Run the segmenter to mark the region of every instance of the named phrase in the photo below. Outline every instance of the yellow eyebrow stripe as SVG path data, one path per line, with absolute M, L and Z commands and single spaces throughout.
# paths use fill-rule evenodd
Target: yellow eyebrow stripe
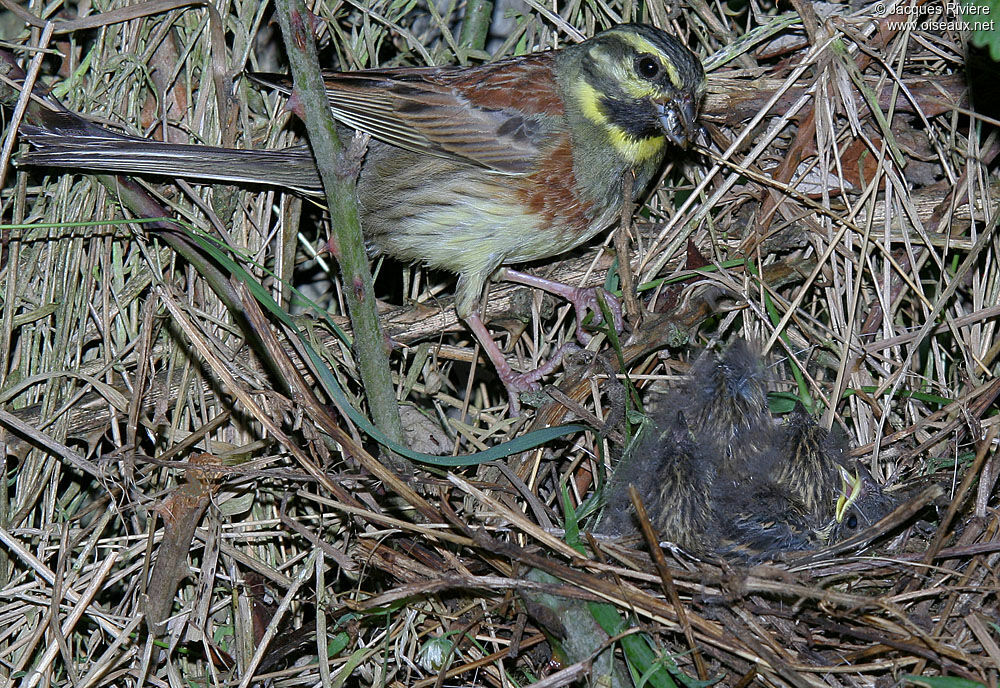
M 612 31 L 611 33 L 630 45 L 641 53 L 647 53 L 659 60 L 662 66 L 668 75 L 673 86 L 680 89 L 683 85 L 679 75 L 675 67 L 663 54 L 661 49 L 642 37 L 633 33 L 622 31 Z

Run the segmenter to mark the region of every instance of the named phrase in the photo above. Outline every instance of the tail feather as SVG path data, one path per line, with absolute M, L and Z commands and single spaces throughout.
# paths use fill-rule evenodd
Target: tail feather
M 119 134 L 90 123 L 67 111 L 50 111 L 45 114 L 43 126 L 22 125 L 20 132 L 35 148 L 18 158 L 18 166 L 58 167 L 141 176 L 149 175 L 233 183 L 259 184 L 282 187 L 310 195 L 322 194 L 322 187 L 311 152 L 305 146 L 275 150 L 249 150 L 166 143 Z

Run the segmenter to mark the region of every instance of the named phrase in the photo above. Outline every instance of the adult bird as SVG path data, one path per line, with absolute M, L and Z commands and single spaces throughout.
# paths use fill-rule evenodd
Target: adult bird
M 676 36 L 646 24 L 621 24 L 563 49 L 513 57 L 480 66 L 396 68 L 325 74 L 330 109 L 337 120 L 372 137 L 357 183 L 361 224 L 372 254 L 384 254 L 458 274 L 455 309 L 480 342 L 509 392 L 511 413 L 517 413 L 519 392 L 534 389 L 548 367 L 516 375 L 495 343 L 478 313 L 487 282 L 505 266 L 550 258 L 581 245 L 609 227 L 621 213 L 623 179 L 631 178 L 635 197 L 647 188 L 668 156 L 687 145 L 693 137 L 706 78 L 700 61 Z M 117 134 L 54 111 L 40 127 L 21 127 L 35 149 L 20 159 L 21 164 L 274 185 L 315 194 L 321 185 L 309 150 L 251 151 L 159 143 Z M 575 303 L 579 337 L 586 338 L 580 325 L 586 308 L 597 301 L 593 291 L 577 289 L 507 269 L 503 278 L 549 290 Z M 261 79 L 289 91 L 288 81 L 263 75 Z

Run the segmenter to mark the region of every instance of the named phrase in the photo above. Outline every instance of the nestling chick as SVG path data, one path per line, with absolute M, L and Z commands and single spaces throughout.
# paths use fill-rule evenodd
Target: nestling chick
M 800 502 L 808 516 L 818 524 L 829 518 L 832 503 L 831 495 L 837 495 L 842 483 L 841 468 L 848 468 L 846 447 L 836 441 L 830 432 L 818 425 L 801 404 L 797 404 L 795 409 L 786 420 L 783 441 L 784 459 L 775 465 L 771 477 L 773 481 L 787 490 L 790 496 Z
M 723 445 L 729 445 L 735 436 L 749 431 L 766 416 L 766 397 L 762 366 L 746 341 L 739 338 L 720 356 L 709 354 L 703 355 L 692 367 L 683 389 L 690 397 L 687 402 L 692 406 L 691 420 L 696 426 L 718 435 Z
M 818 425 L 800 405 L 780 427 L 767 410 L 762 364 L 746 342 L 739 340 L 720 356 L 704 355 L 691 369 L 689 376 L 676 390 L 646 400 L 652 418 L 645 435 L 628 449 L 609 487 L 609 521 L 615 528 L 604 533 L 624 534 L 638 531 L 627 498 L 627 484 L 636 485 L 660 538 L 677 544 L 694 553 L 714 553 L 753 564 L 771 559 L 784 552 L 813 549 L 851 537 L 857 530 L 873 523 L 890 511 L 892 504 L 864 468 L 855 466 L 848 456 L 846 443 Z
M 653 401 L 649 422 L 642 428 L 640 436 L 625 451 L 607 487 L 606 507 L 595 529 L 598 533 L 617 536 L 637 535 L 639 531 L 628 490 L 629 485 L 635 486 L 659 537 L 695 552 L 705 551 L 714 519 L 711 503 L 712 484 L 715 477 L 714 458 L 705 454 L 690 432 L 682 414 L 667 405 L 658 407 Z
M 834 520 L 830 525 L 828 541 L 832 543 L 845 540 L 877 522 L 890 513 L 897 505 L 897 501 L 885 493 L 865 466 L 858 464 L 853 476 L 843 474 L 843 495 L 838 500 Z
M 779 485 L 765 479 L 745 489 L 735 488 L 715 494 L 720 538 L 716 552 L 726 558 L 738 558 L 749 564 L 753 564 L 768 560 L 783 552 L 806 550 L 821 546 L 824 540 L 815 527 L 812 519 L 801 503 Z
M 773 442 L 774 424 L 768 412 L 764 373 L 758 357 L 745 340 L 738 339 L 721 356 L 705 355 L 691 368 L 688 381 L 683 388 L 683 397 L 677 401 L 681 408 L 691 408 L 691 428 L 701 438 L 713 444 L 721 454 L 720 474 L 739 481 L 761 473 L 759 462 Z
M 651 522 L 662 540 L 669 541 L 693 552 L 709 550 L 714 540 L 714 517 L 711 498 L 715 474 L 714 461 L 706 455 L 690 433 L 682 413 L 676 412 L 672 421 L 666 418 L 659 433 L 650 433 L 640 450 L 656 458 L 653 465 L 657 466 L 652 482 L 657 491 L 648 504 Z
M 776 459 L 769 476 L 746 489 L 732 488 L 721 482 L 721 491 L 714 496 L 718 509 L 725 508 L 729 516 L 717 514 L 722 532 L 721 554 L 738 556 L 752 563 L 768 560 L 783 552 L 810 550 L 845 540 L 880 519 L 892 509 L 893 503 L 863 466 L 857 466 L 848 458 L 846 442 L 822 427 L 799 405 L 786 421 L 783 431 L 774 434 Z
M 800 503 L 820 543 L 830 543 L 840 541 L 869 526 L 885 516 L 894 506 L 892 499 L 885 495 L 866 468 L 855 463 L 848 456 L 846 442 L 840 434 L 830 432 L 818 425 L 800 404 L 786 421 L 784 444 L 785 460 L 776 465 L 772 475 L 773 481 L 787 491 L 790 497 Z

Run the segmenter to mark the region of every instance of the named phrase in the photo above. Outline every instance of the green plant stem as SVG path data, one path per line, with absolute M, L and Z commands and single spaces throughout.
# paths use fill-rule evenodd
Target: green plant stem
M 301 112 L 326 195 L 332 226 L 334 252 L 338 260 L 354 334 L 354 351 L 374 422 L 388 438 L 403 444 L 402 427 L 390 376 L 387 343 L 378 320 L 372 280 L 355 202 L 355 188 L 359 161 L 346 157 L 329 109 L 311 27 L 311 14 L 301 0 L 277 0 L 276 8 L 293 77 L 295 101 Z M 413 470 L 408 461 L 392 454 L 388 460 L 394 470 L 408 474 Z
M 466 7 L 459 35 L 459 44 L 468 51 L 481 51 L 485 49 L 494 8 L 493 0 L 467 0 Z

